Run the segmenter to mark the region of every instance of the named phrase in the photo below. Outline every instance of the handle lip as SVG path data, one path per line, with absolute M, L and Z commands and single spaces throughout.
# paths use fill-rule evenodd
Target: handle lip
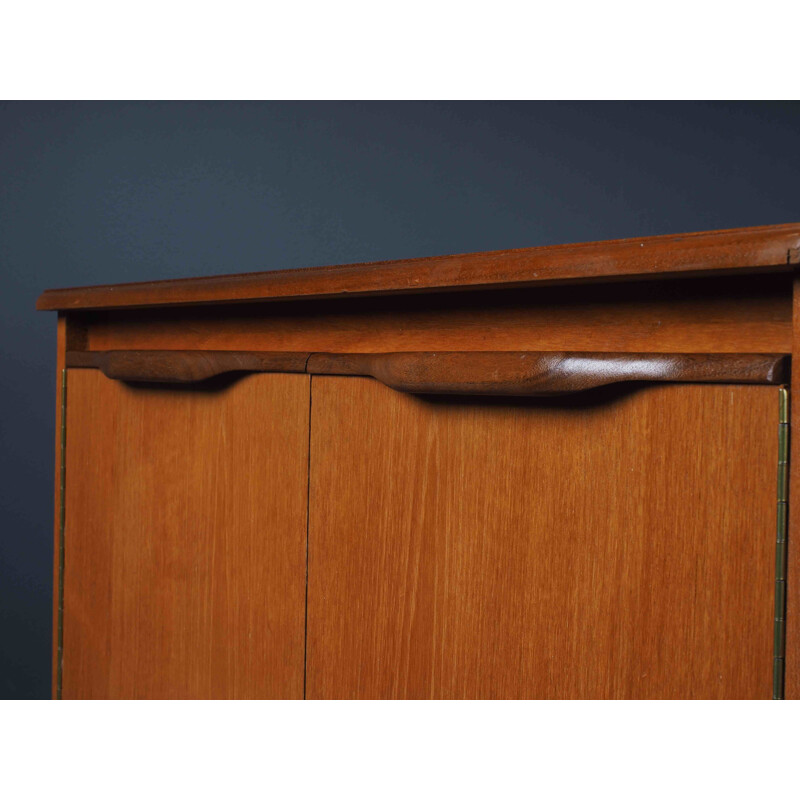
M 239 372 L 305 372 L 308 354 L 289 351 L 268 352 L 260 351 L 162 350 L 110 350 L 106 351 L 67 351 L 65 361 L 67 368 L 97 368 L 110 378 L 130 382 L 178 383 L 184 384 L 199 383 L 223 374 Z
M 128 382 L 199 383 L 215 376 L 237 372 L 274 372 L 372 377 L 399 391 L 423 394 L 455 394 L 533 396 L 570 393 L 613 383 L 636 381 L 767 384 L 774 385 L 788 381 L 790 358 L 788 354 L 664 353 L 557 351 L 400 351 L 380 353 L 338 353 L 282 351 L 174 350 L 67 351 L 66 366 L 70 368 L 98 368 L 108 377 Z

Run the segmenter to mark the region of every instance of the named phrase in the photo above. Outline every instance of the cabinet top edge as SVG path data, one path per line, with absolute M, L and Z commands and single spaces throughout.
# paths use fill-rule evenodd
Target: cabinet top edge
M 789 270 L 800 261 L 800 223 L 616 240 L 354 264 L 47 290 L 37 300 L 36 309 L 61 311 L 249 302 L 509 288 L 582 281 L 629 280 L 683 276 L 721 275 L 733 272 Z

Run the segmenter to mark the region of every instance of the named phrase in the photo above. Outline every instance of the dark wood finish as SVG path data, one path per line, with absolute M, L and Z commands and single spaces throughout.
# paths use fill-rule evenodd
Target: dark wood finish
M 303 698 L 307 501 L 309 377 L 302 375 L 250 375 L 233 384 L 204 390 L 131 387 L 91 370 L 68 370 L 68 407 L 63 697 L 73 698 Z
M 625 381 L 652 381 L 774 384 L 784 381 L 787 357 L 779 355 L 749 354 L 729 355 L 705 354 L 470 352 L 355 354 L 174 351 L 114 351 L 110 352 L 67 352 L 66 364 L 70 367 L 97 367 L 108 377 L 127 381 L 196 382 L 229 372 L 306 372 L 314 374 L 371 376 L 395 390 L 416 393 L 530 396 L 567 393 Z
M 404 293 L 450 289 L 480 289 L 525 286 L 557 281 L 649 277 L 681 273 L 703 274 L 736 270 L 787 270 L 800 261 L 800 224 L 783 225 L 503 251 L 364 264 L 108 286 L 50 290 L 41 295 L 36 307 L 43 310 L 62 310 L 243 301 L 364 294 Z
M 457 352 L 436 353 L 338 354 L 313 354 L 308 358 L 307 371 L 312 374 L 371 376 L 395 390 L 412 393 L 439 394 L 537 396 L 574 392 L 625 381 L 650 381 L 779 384 L 784 378 L 786 357 L 778 355 L 757 355 L 609 353 Z
M 244 350 L 322 352 L 378 352 L 444 350 L 489 350 L 608 351 L 661 352 L 792 352 L 791 274 L 762 275 L 730 276 L 722 280 L 703 278 L 537 287 L 530 289 L 307 301 L 171 308 L 125 309 L 85 314 L 88 350 L 152 349 L 159 350 Z
M 778 403 L 777 388 L 740 386 L 654 386 L 630 393 L 607 389 L 604 401 L 491 401 L 435 402 L 389 390 L 376 382 L 357 378 L 313 377 L 308 606 L 307 697 L 312 698 L 770 698 L 772 689 L 772 635 Z
M 278 353 L 216 351 L 146 351 L 68 352 L 66 362 L 68 367 L 100 369 L 107 377 L 125 381 L 181 383 L 200 382 L 218 375 L 234 372 L 300 373 L 305 372 L 308 353 L 282 352 Z

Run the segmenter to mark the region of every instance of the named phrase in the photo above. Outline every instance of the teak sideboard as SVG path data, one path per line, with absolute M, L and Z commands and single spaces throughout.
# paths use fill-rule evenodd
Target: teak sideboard
M 58 311 L 57 360 L 53 695 L 66 698 L 800 698 L 800 547 L 787 547 L 800 532 L 800 470 L 789 472 L 800 403 L 791 404 L 793 356 L 800 346 L 800 223 L 756 228 L 357 265 L 46 291 L 37 308 Z

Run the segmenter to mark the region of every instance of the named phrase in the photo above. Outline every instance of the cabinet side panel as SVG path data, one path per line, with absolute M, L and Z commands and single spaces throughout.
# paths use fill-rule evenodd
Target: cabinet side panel
M 778 389 L 765 387 L 679 385 L 621 388 L 549 402 L 427 400 L 397 393 L 369 379 L 314 377 L 312 395 L 307 694 L 317 698 L 771 698 L 778 402 Z
M 234 382 L 218 381 L 210 389 L 140 388 L 109 380 L 96 370 L 69 370 L 65 551 L 63 697 L 68 698 L 301 698 L 303 694 L 309 377 L 303 375 L 251 375 Z
M 54 476 L 54 527 L 53 576 L 52 658 L 51 686 L 52 698 L 57 700 L 59 687 L 59 613 L 61 581 L 59 556 L 61 529 L 60 521 L 62 442 L 61 432 L 62 424 L 62 407 L 65 399 L 62 372 L 64 368 L 67 339 L 67 319 L 63 313 L 59 311 L 57 323 L 56 367 L 55 459 Z

